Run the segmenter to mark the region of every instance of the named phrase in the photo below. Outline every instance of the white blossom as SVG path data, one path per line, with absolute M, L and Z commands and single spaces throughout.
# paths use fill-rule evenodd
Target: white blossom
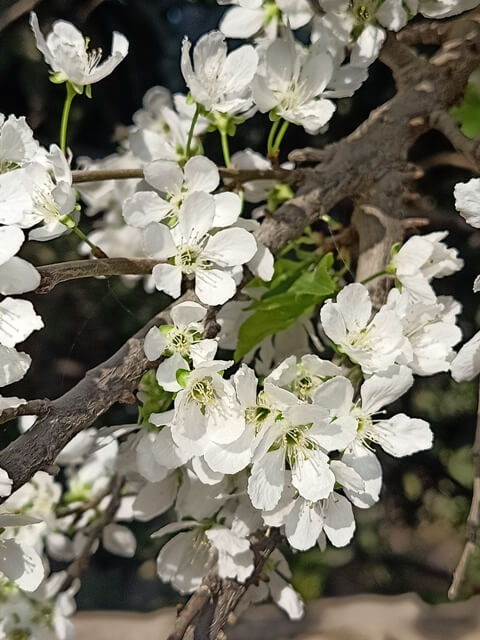
M 156 189 L 166 195 L 161 196 L 152 191 L 142 191 L 138 192 L 125 201 L 123 212 L 124 217 L 127 224 L 137 227 L 143 228 L 152 222 L 158 222 L 167 219 L 173 223 L 177 220 L 182 206 L 188 195 L 198 191 L 211 194 L 218 186 L 220 181 L 219 171 L 215 164 L 204 156 L 196 156 L 187 161 L 182 171 L 177 163 L 166 160 L 157 160 L 145 166 L 144 171 L 146 181 Z M 223 192 L 213 196 L 215 203 L 215 214 L 212 226 L 217 227 L 226 227 L 234 223 L 240 215 L 242 205 L 240 197 L 232 192 Z
M 234 295 L 237 287 L 231 271 L 232 267 L 243 265 L 253 257 L 258 247 L 252 235 L 243 229 L 233 228 L 222 230 L 213 235 L 208 234 L 214 223 L 215 215 L 215 204 L 212 196 L 201 192 L 194 192 L 183 203 L 179 216 L 179 225 L 172 230 L 163 224 L 152 223 L 144 230 L 144 245 L 146 254 L 158 260 L 170 260 L 166 263 L 157 265 L 153 268 L 152 275 L 157 289 L 164 291 L 176 299 L 180 296 L 182 275 L 195 279 L 195 292 L 202 303 L 213 305 L 222 304 Z
M 277 115 L 292 123 L 302 125 L 308 133 L 315 134 L 329 121 L 335 110 L 334 104 L 322 96 L 332 75 L 334 65 L 329 55 L 317 49 L 314 44 L 308 52 L 297 46 L 289 33 L 285 38 L 274 40 L 269 46 L 265 54 L 265 61 L 255 78 L 252 85 L 253 94 L 256 105 L 262 113 L 274 110 Z
M 101 80 L 110 74 L 126 56 L 128 52 L 128 41 L 121 33 L 113 32 L 111 56 L 102 62 L 102 49 L 88 51 L 88 40 L 69 22 L 61 20 L 56 21 L 46 39 L 41 32 L 36 15 L 33 11 L 30 15 L 30 24 L 34 34 L 37 47 L 43 55 L 47 64 L 51 67 L 56 82 L 70 82 L 81 93 L 84 87 Z
M 412 236 L 394 255 L 391 262 L 391 268 L 397 279 L 415 302 L 436 303 L 436 297 L 430 282 L 434 278 L 439 278 L 451 275 L 463 267 L 463 260 L 458 257 L 457 249 L 447 247 L 442 241 L 448 234 L 447 230 L 440 232 L 434 232 L 421 236 Z
M 394 312 L 384 307 L 372 317 L 372 305 L 367 288 L 360 284 L 354 283 L 343 288 L 338 295 L 336 302 L 327 301 L 321 309 L 321 324 L 326 334 L 354 363 L 358 363 L 361 367 L 363 372 L 369 374 L 386 369 L 393 364 L 404 348 L 405 341 L 400 320 Z
M 181 67 L 182 73 L 194 100 L 208 111 L 232 115 L 244 115 L 252 105 L 250 86 L 258 65 L 258 57 L 254 47 L 245 44 L 227 55 L 227 48 L 224 34 L 214 31 L 203 35 L 194 47 L 194 66 L 192 67 L 190 56 L 191 43 L 186 38 L 182 46 Z

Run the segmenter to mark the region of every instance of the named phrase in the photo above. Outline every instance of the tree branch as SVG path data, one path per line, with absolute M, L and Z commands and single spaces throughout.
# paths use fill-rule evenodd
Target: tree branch
M 34 293 L 43 294 L 48 293 L 54 289 L 59 283 L 76 279 L 104 276 L 105 277 L 121 275 L 146 275 L 151 274 L 153 267 L 161 262 L 156 260 L 143 258 L 107 258 L 96 260 L 79 260 L 37 267 L 41 277 L 40 283 Z
M 455 149 L 465 157 L 475 172 L 480 173 L 480 141 L 468 138 L 461 132 L 458 122 L 446 111 L 437 111 L 432 113 L 429 120 L 431 127 L 438 130 L 448 139 Z
M 278 529 L 272 529 L 265 531 L 259 531 L 252 535 L 250 539 L 252 549 L 254 553 L 254 570 L 251 576 L 243 583 L 228 579 L 221 580 L 215 571 L 211 571 L 205 578 L 201 587 L 190 599 L 185 607 L 180 611 L 176 621 L 174 630 L 167 640 L 182 640 L 187 637 L 192 640 L 216 640 L 220 635 L 227 622 L 229 616 L 234 610 L 249 587 L 258 582 L 265 564 L 268 558 L 281 541 L 281 536 Z
M 476 548 L 480 526 L 480 384 L 479 387 L 476 428 L 473 450 L 474 471 L 473 490 L 471 506 L 467 521 L 466 540 L 463 551 L 457 566 L 454 571 L 451 585 L 448 592 L 448 596 L 450 600 L 456 599 L 463 584 L 470 560 Z
M 238 183 L 242 183 L 257 180 L 277 180 L 285 182 L 293 182 L 299 180 L 301 172 L 294 169 L 290 170 L 281 168 L 264 170 L 242 170 L 231 168 L 220 167 L 219 172 L 222 178 L 231 179 Z M 81 183 L 114 180 L 133 179 L 144 179 L 144 174 L 143 169 L 113 169 L 111 170 L 78 170 L 72 171 L 72 179 L 73 183 Z
M 143 340 L 150 327 L 170 322 L 169 313 L 171 306 L 160 312 L 132 337 L 112 356 L 108 360 L 87 372 L 84 378 L 65 394 L 49 404 L 48 409 L 29 430 L 21 435 L 0 452 L 0 467 L 6 470 L 13 482 L 13 491 L 29 481 L 36 472 L 51 466 L 62 449 L 76 434 L 91 425 L 113 405 L 118 402 L 129 402 L 139 383 L 141 378 L 146 371 L 158 365 L 158 362 L 150 362 L 144 355 Z M 192 299 L 193 294 L 189 291 L 179 301 Z
M 110 502 L 97 521 L 92 527 L 89 533 L 79 557 L 74 560 L 68 567 L 66 572 L 67 574 L 59 590 L 63 591 L 67 590 L 77 578 L 79 578 L 88 566 L 90 559 L 95 552 L 96 543 L 100 538 L 105 527 L 112 522 L 117 512 L 120 505 L 122 488 L 124 483 L 123 479 L 118 476 L 114 476 L 110 484 L 108 493 L 111 493 L 111 497 Z
M 0 412 L 0 424 L 3 424 L 21 416 L 41 416 L 46 415 L 51 405 L 51 401 L 47 399 L 35 399 L 27 402 L 16 407 L 8 408 Z

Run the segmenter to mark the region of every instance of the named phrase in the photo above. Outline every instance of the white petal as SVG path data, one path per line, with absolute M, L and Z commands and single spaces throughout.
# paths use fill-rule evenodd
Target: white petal
M 230 273 L 215 269 L 197 271 L 195 282 L 195 292 L 201 302 L 208 305 L 215 306 L 222 304 L 234 296 L 236 291 L 236 284 Z
M 41 278 L 39 273 L 34 266 L 25 260 L 14 256 L 0 267 L 0 293 L 4 295 L 19 294 L 35 290 L 39 286 Z
M 171 195 L 177 195 L 181 193 L 184 177 L 182 170 L 177 163 L 164 160 L 156 160 L 144 166 L 144 175 L 148 183 L 163 193 Z
M 41 558 L 33 548 L 20 542 L 10 539 L 5 540 L 0 540 L 0 572 L 4 573 L 10 580 L 14 582 L 23 590 L 29 592 L 35 591 L 40 584 L 44 577 L 45 572 Z
M 206 257 L 216 263 L 221 267 L 242 265 L 249 261 L 255 254 L 257 250 L 257 244 L 252 234 L 243 229 L 237 228 L 233 228 L 220 231 L 208 240 L 204 253 Z
M 0 387 L 9 385 L 22 379 L 31 365 L 31 359 L 29 355 L 22 352 L 17 352 L 15 349 L 6 347 L 0 344 Z
M 181 268 L 174 265 L 166 264 L 157 264 L 152 271 L 152 275 L 155 285 L 158 290 L 163 291 L 175 299 L 180 297 L 181 291 L 182 273 Z
M 335 483 L 335 477 L 328 464 L 328 457 L 319 451 L 311 450 L 306 459 L 300 454 L 292 470 L 292 484 L 299 492 L 301 496 L 307 500 L 314 502 L 329 496 L 333 490 Z
M 214 195 L 215 203 L 215 215 L 213 223 L 213 226 L 218 227 L 227 227 L 235 223 L 241 214 L 242 202 L 240 198 L 237 194 L 230 192 L 225 192 Z
M 192 359 L 193 367 L 196 368 L 206 362 L 213 360 L 217 351 L 218 347 L 218 342 L 214 339 L 207 339 L 199 341 L 198 343 L 192 345 L 190 349 L 190 355 Z
M 15 255 L 18 252 L 22 245 L 24 240 L 24 234 L 22 230 L 15 226 L 6 226 L 4 227 L 0 227 L 0 265 L 2 265 Z
M 133 511 L 136 519 L 142 521 L 147 521 L 167 511 L 173 504 L 176 496 L 178 485 L 178 481 L 175 474 L 171 474 L 164 480 L 158 483 L 148 483 L 140 490 L 133 504 Z
M 454 380 L 458 382 L 471 380 L 477 376 L 480 372 L 480 332 L 477 332 L 468 342 L 464 344 L 451 364 L 451 373 Z
M 280 499 L 283 489 L 285 481 L 285 468 L 284 451 L 282 447 L 275 451 L 267 452 L 263 458 L 253 465 L 251 475 L 248 482 L 248 493 L 254 507 L 258 509 L 271 510 L 274 508 Z
M 167 343 L 166 339 L 164 335 L 159 329 L 158 327 L 152 327 L 149 331 L 145 337 L 144 344 L 144 351 L 146 356 L 149 360 L 154 361 L 160 358 L 165 350 Z
M 411 418 L 403 414 L 397 414 L 388 420 L 377 423 L 373 425 L 374 437 L 386 452 L 396 457 L 402 457 L 431 448 L 433 440 L 433 435 L 428 423 L 424 420 Z
M 365 483 L 365 489 L 359 492 L 351 489 L 344 488 L 345 493 L 355 506 L 362 508 L 369 508 L 378 501 L 382 484 L 382 470 L 379 462 L 375 454 L 361 445 L 355 443 L 342 457 L 342 461 L 357 472 Z
M 343 496 L 337 493 L 334 493 L 329 499 L 326 508 L 324 531 L 334 546 L 339 547 L 346 546 L 352 538 L 355 530 L 355 522 L 351 503 Z
M 378 412 L 380 409 L 391 404 L 407 392 L 413 384 L 413 375 L 408 367 L 394 365 L 383 374 L 379 375 L 373 375 L 367 380 L 363 384 L 361 388 L 362 409 L 371 414 Z
M 185 200 L 179 212 L 179 228 L 183 241 L 187 244 L 197 244 L 207 233 L 212 227 L 215 214 L 215 201 L 212 195 L 202 192 L 192 192 Z
M 228 38 L 248 38 L 256 34 L 263 27 L 264 17 L 263 9 L 249 9 L 241 7 L 234 7 L 226 12 L 220 23 L 219 28 Z
M 141 191 L 136 193 L 125 201 L 123 205 L 123 217 L 128 225 L 138 228 L 144 228 L 154 222 L 159 223 L 171 212 L 172 206 L 153 191 Z
M 219 172 L 217 166 L 210 160 L 204 156 L 195 156 L 186 163 L 184 169 L 185 181 L 190 192 L 197 191 L 202 191 L 207 193 L 211 193 L 218 187 L 220 180 Z
M 174 324 L 179 327 L 186 327 L 193 324 L 202 322 L 205 317 L 207 310 L 201 305 L 192 301 L 187 301 L 174 306 L 171 312 L 171 317 Z
M 10 478 L 8 474 L 4 469 L 0 468 L 0 497 L 5 497 L 10 495 L 12 488 L 13 482 Z
M 269 576 L 269 589 L 273 600 L 279 607 L 285 611 L 291 620 L 299 620 L 303 617 L 305 608 L 304 603 L 300 596 L 295 590 L 295 589 L 276 573 L 271 573 Z
M 159 385 L 167 391 L 177 392 L 181 390 L 182 386 L 177 381 L 176 374 L 179 369 L 184 369 L 189 370 L 189 366 L 186 360 L 178 353 L 174 353 L 171 357 L 167 358 L 161 363 L 159 365 L 156 372 L 156 378 Z
M 102 536 L 102 543 L 104 548 L 111 553 L 123 557 L 127 557 L 131 558 L 135 555 L 136 547 L 136 539 L 130 528 L 114 523 L 110 523 L 103 529 Z
M 294 507 L 287 517 L 285 524 L 285 534 L 290 544 L 294 549 L 301 550 L 306 550 L 314 546 L 323 528 L 324 521 L 320 510 L 310 503 L 300 498 L 295 501 Z
M 144 230 L 143 235 L 143 245 L 145 253 L 152 258 L 159 260 L 165 260 L 175 255 L 176 251 L 176 246 L 172 235 L 169 229 L 166 225 L 155 222 L 148 225 Z

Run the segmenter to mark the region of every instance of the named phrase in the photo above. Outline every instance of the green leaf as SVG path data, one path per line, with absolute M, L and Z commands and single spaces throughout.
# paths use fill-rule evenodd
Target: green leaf
M 276 270 L 284 273 L 278 275 L 278 284 L 264 295 L 261 299 L 252 303 L 251 308 L 255 311 L 240 327 L 237 347 L 234 360 L 238 361 L 266 338 L 294 325 L 298 318 L 310 311 L 316 306 L 335 293 L 336 286 L 329 272 L 333 263 L 333 258 L 332 254 L 327 254 L 318 265 L 309 271 L 305 271 L 306 265 L 286 261 Z M 293 270 L 292 264 L 298 265 Z
M 144 426 L 149 426 L 149 418 L 152 413 L 160 413 L 169 409 L 175 394 L 171 392 L 165 391 L 158 383 L 156 379 L 156 373 L 153 368 L 143 375 L 139 387 L 138 397 L 143 406 L 139 407 L 139 412 L 138 423 Z
M 467 86 L 463 100 L 461 104 L 451 109 L 451 114 L 460 122 L 462 131 L 468 138 L 475 138 L 480 136 L 480 87 L 476 84 L 470 82 Z

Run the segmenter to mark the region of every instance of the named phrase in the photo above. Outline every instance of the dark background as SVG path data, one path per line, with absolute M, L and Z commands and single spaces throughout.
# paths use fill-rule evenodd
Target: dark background
M 454 384 L 446 374 L 420 380 L 398 409 L 430 421 L 436 437 L 434 450 L 400 460 L 381 455 L 385 478 L 381 503 L 369 511 L 356 510 L 358 528 L 353 544 L 344 549 L 315 550 L 290 556 L 295 585 L 307 599 L 324 595 L 340 595 L 367 592 L 394 594 L 413 590 L 430 602 L 445 601 L 451 571 L 460 553 L 469 506 L 472 476 L 471 444 L 473 440 L 476 405 L 476 383 Z M 119 130 L 131 123 L 131 116 L 140 106 L 145 90 L 160 83 L 175 92 L 186 90 L 179 69 L 180 42 L 185 34 L 193 41 L 216 26 L 224 10 L 213 2 L 175 2 L 171 0 L 95 0 L 91 1 L 45 0 L 35 5 L 44 31 L 55 18 L 72 20 L 93 43 L 108 52 L 113 29 L 124 33 L 130 41 L 130 54 L 110 77 L 93 86 L 93 100 L 80 97 L 73 102 L 68 141 L 75 154 L 100 158 L 116 150 Z M 85 371 L 106 358 L 166 303 L 161 294 L 145 295 L 141 286 L 129 289 L 118 279 L 66 283 L 47 296 L 31 296 L 37 310 L 43 317 L 47 328 L 31 337 L 23 348 L 34 357 L 31 372 L 8 395 L 56 398 L 78 381 Z M 26 14 L 11 22 L 12 12 L 28 3 L 0 0 L 0 112 L 26 116 L 38 139 L 46 146 L 57 140 L 65 87 L 49 83 L 48 70 L 34 44 Z M 78 598 L 80 608 L 142 609 L 147 610 L 178 601 L 178 596 L 156 578 L 154 558 L 159 545 L 148 536 L 159 524 L 132 525 L 138 537 L 138 552 L 133 560 L 120 559 L 100 550 L 85 577 Z M 449 244 L 458 247 L 467 264 L 460 274 L 438 282 L 438 292 L 455 294 L 465 307 L 461 322 L 467 338 L 477 329 L 476 301 L 471 293 L 473 278 L 480 271 L 478 257 L 479 234 L 466 226 L 453 209 L 453 185 L 472 176 L 467 170 L 435 165 L 419 183 L 419 189 L 433 205 L 429 230 L 450 229 Z M 322 146 L 351 132 L 373 109 L 393 95 L 395 89 L 389 71 L 378 61 L 372 68 L 369 79 L 353 99 L 340 100 L 328 133 L 313 139 L 298 128 L 289 127 L 283 151 L 307 145 Z M 74 237 L 46 243 L 29 243 L 24 254 L 37 265 L 78 258 Z M 241 128 L 232 145 L 232 151 L 249 146 L 263 152 L 269 125 L 267 118 L 258 116 Z M 451 150 L 447 141 L 435 132 L 422 139 L 411 154 L 420 163 L 437 152 Z M 105 417 L 103 424 L 136 420 L 135 408 L 114 407 Z M 480 554 L 473 561 L 463 595 L 480 590 Z M 220 162 L 219 145 L 212 134 L 205 142 L 208 156 Z M 15 427 L 7 427 L 0 434 L 4 442 L 15 436 Z M 85 220 L 81 225 L 86 231 L 97 221 Z

